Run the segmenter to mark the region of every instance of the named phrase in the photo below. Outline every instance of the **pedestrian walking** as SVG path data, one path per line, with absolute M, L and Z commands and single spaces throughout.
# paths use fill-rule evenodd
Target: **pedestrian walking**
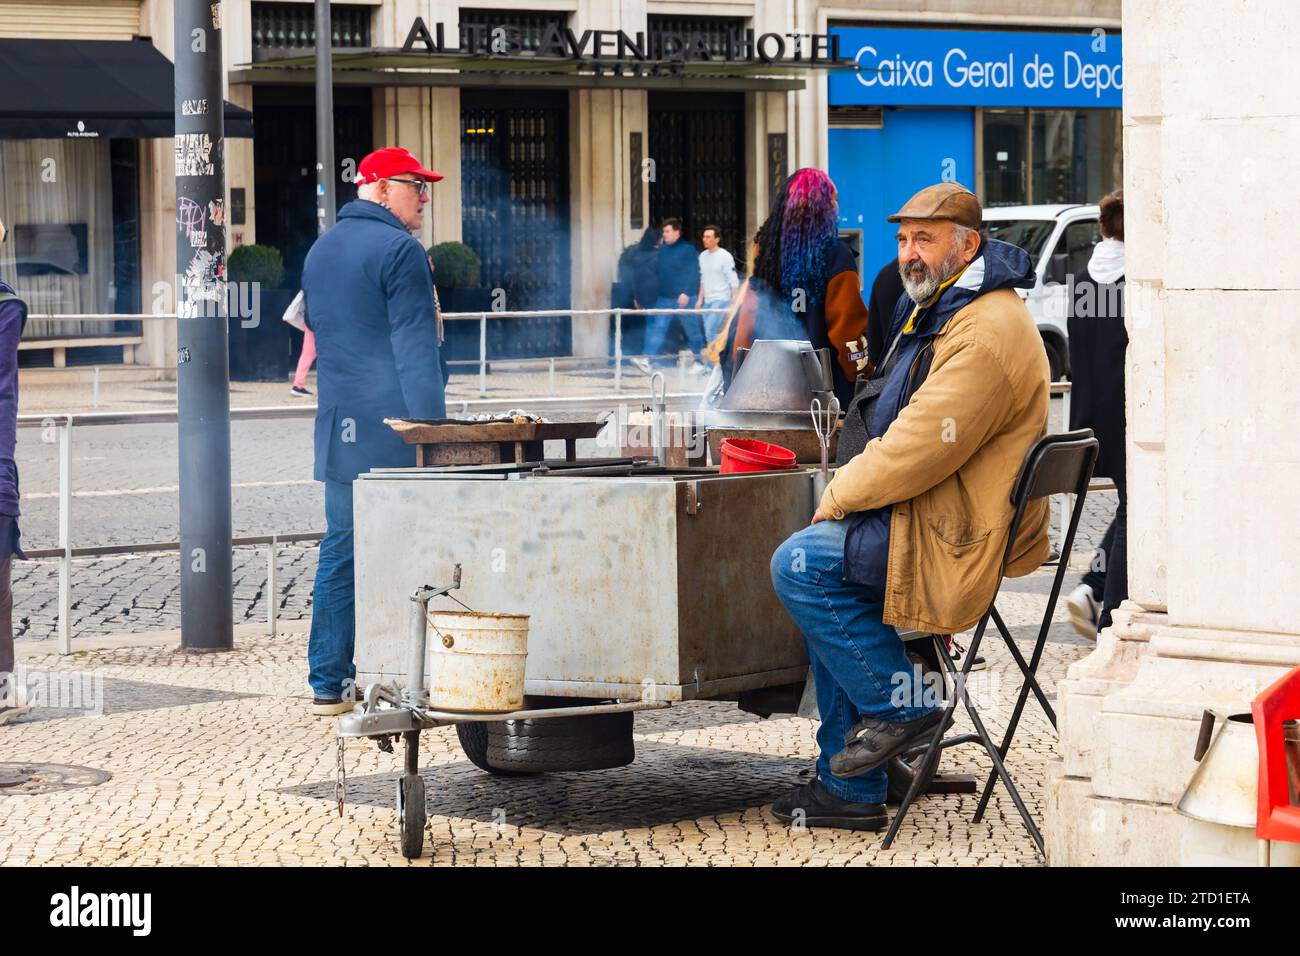
M 1088 266 L 1075 278 L 1067 321 L 1071 369 L 1070 429 L 1092 428 L 1100 446 L 1093 475 L 1111 478 L 1116 487 L 1118 501 L 1115 515 L 1106 532 L 1088 574 L 1068 596 L 1066 601 L 1072 624 L 1082 636 L 1093 638 L 1112 623 L 1111 613 L 1128 595 L 1127 568 L 1127 498 L 1125 444 L 1125 363 L 1128 340 L 1124 319 L 1125 256 L 1123 190 L 1109 194 L 1100 201 L 1099 222 L 1102 239 L 1094 248 Z
M 303 339 L 301 353 L 297 365 L 291 391 L 294 395 L 303 396 L 308 396 L 312 394 L 306 385 L 308 375 L 316 360 L 315 335 L 309 327 L 303 330 Z
M 695 248 L 682 235 L 682 221 L 676 217 L 664 220 L 661 230 L 662 242 L 656 255 L 656 268 L 658 295 L 654 307 L 660 309 L 689 309 L 699 296 L 700 274 L 698 257 Z M 634 360 L 635 364 L 644 371 L 652 371 L 662 352 L 667 335 L 675 320 L 680 320 L 689 348 L 698 362 L 704 347 L 703 327 L 697 314 L 686 315 L 669 313 L 651 315 L 647 323 L 644 350 L 648 359 Z
M 348 711 L 355 701 L 353 522 L 352 481 L 370 468 L 415 466 L 415 450 L 382 421 L 386 418 L 444 418 L 445 401 L 432 273 L 426 253 L 412 233 L 421 228 L 430 185 L 444 176 L 424 167 L 406 149 L 386 147 L 367 155 L 358 166 L 358 198 L 341 208 L 336 225 L 316 241 L 307 257 L 303 277 L 308 322 L 314 334 L 318 363 L 314 477 L 325 484 L 326 534 L 319 551 L 308 654 L 314 713 L 326 715 Z
M 0 276 L 0 724 L 6 723 L 30 710 L 26 703 L 24 689 L 19 687 L 14 677 L 15 653 L 12 618 L 13 602 L 11 579 L 12 559 L 25 559 L 19 543 L 19 482 L 15 457 L 18 396 L 18 377 L 17 360 L 18 346 L 27 317 L 27 305 Z M 6 230 L 0 221 L 0 246 L 5 242 Z
M 701 313 L 706 343 L 716 338 L 725 318 L 725 311 L 717 311 L 728 309 L 740 284 L 733 257 L 729 251 L 721 247 L 722 236 L 720 227 L 711 224 L 702 231 L 702 243 L 705 249 L 699 253 L 700 286 L 697 307 L 714 312 L 705 311 Z
M 300 355 L 290 393 L 296 396 L 310 396 L 311 392 L 306 387 L 306 379 L 311 367 L 315 361 L 316 355 L 314 334 L 306 322 L 306 304 L 305 293 L 300 290 L 286 310 L 282 318 L 285 323 L 302 333 L 303 339 Z
M 657 251 L 660 233 L 652 227 L 647 227 L 643 233 L 635 248 L 627 255 L 626 274 L 623 279 L 631 288 L 633 305 L 635 309 L 641 310 L 653 308 L 658 298 Z

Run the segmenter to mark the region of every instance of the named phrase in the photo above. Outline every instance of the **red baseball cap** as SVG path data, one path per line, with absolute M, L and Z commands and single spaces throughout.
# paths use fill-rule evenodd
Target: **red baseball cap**
M 444 177 L 441 173 L 421 167 L 420 163 L 408 150 L 398 147 L 385 147 L 374 151 L 362 159 L 358 167 L 356 182 L 359 185 L 406 174 L 411 174 L 431 182 L 441 181 Z

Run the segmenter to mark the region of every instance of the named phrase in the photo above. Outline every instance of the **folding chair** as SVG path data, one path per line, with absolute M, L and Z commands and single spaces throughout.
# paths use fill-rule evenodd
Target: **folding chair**
M 1013 516 L 999 574 L 999 588 L 1029 502 L 1063 492 L 1076 495 L 1046 608 L 1031 656 L 1027 663 L 992 601 L 979 621 L 958 672 L 939 635 L 931 635 L 937 655 L 947 672 L 945 710 L 941 728 L 928 745 L 910 750 L 909 755 L 925 751 L 918 773 L 896 813 L 881 847 L 889 849 L 922 783 L 935 768 L 941 750 L 978 740 L 992 759 L 993 766 L 972 821 L 981 821 L 997 778 L 1002 780 L 1040 853 L 1044 851 L 1043 838 L 1006 769 L 1005 760 L 1030 692 L 1034 694 L 1054 728 L 1056 716 L 1035 676 L 1045 645 L 1098 451 L 1098 442 L 1089 428 L 1075 431 L 1041 438 L 1026 454 L 1012 491 Z M 991 617 L 1025 679 L 1000 746 L 995 746 L 968 694 L 967 679 Z M 959 699 L 969 715 L 976 732 L 944 738 L 943 733 L 951 726 Z

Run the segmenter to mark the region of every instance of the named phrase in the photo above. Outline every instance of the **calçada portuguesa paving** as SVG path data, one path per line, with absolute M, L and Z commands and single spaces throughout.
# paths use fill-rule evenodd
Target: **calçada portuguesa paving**
M 241 631 L 232 653 L 194 655 L 177 651 L 175 637 L 140 636 L 66 658 L 34 648 L 20 660 L 28 681 L 81 690 L 79 705 L 102 713 L 40 708 L 0 730 L 0 767 L 22 765 L 34 774 L 27 784 L 0 788 L 0 863 L 7 865 L 530 865 L 1037 865 L 1041 862 L 1011 802 L 1000 788 L 983 823 L 971 824 L 974 796 L 928 796 L 913 809 L 892 850 L 880 851 L 881 834 L 812 829 L 793 832 L 767 815 L 770 802 L 804 777 L 814 758 L 814 722 L 792 716 L 760 720 L 726 703 L 698 702 L 636 715 L 636 763 L 616 770 L 509 778 L 490 777 L 467 762 L 450 727 L 421 733 L 421 768 L 428 792 L 429 820 L 423 857 L 408 863 L 397 850 L 394 793 L 402 753 L 382 754 L 370 740 L 346 743 L 347 798 L 342 819 L 335 808 L 336 721 L 307 713 L 305 628 L 276 636 Z M 1009 762 L 1032 813 L 1041 821 L 1043 776 L 1056 736 L 1040 711 L 1030 703 Z M 983 651 L 991 666 L 972 683 L 990 731 L 1000 734 L 1019 686 L 1007 650 L 988 641 Z M 1051 572 L 1046 568 L 1005 586 L 998 606 L 1023 648 L 1033 637 Z M 1058 613 L 1040 673 L 1049 695 L 1069 664 L 1089 652 Z M 946 753 L 942 771 L 986 773 L 988 762 L 978 748 L 967 746 Z

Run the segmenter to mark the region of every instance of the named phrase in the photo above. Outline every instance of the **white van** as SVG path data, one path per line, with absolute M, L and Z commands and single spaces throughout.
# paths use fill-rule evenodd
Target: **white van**
M 1037 276 L 1035 286 L 1029 290 L 1017 289 L 1029 309 L 1042 336 L 1050 363 L 1052 381 L 1060 381 L 1070 373 L 1067 325 L 1068 307 L 1068 276 L 1080 274 L 1088 264 L 1093 248 L 1100 238 L 1098 219 L 1099 207 L 1095 205 L 1034 205 L 984 208 L 984 223 L 988 237 L 1012 243 L 1026 250 L 1034 263 Z

